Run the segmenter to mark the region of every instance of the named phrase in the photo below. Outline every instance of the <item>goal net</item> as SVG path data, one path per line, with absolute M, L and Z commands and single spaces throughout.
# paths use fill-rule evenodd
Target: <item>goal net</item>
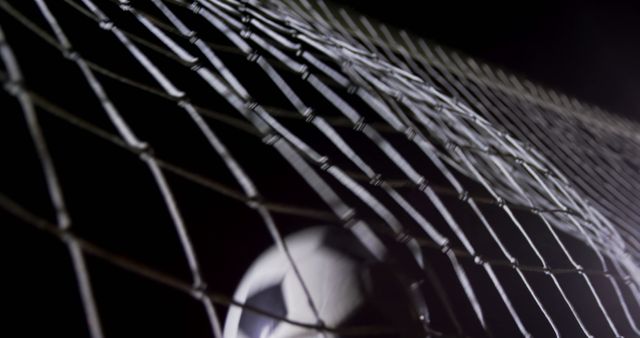
M 422 272 L 425 336 L 630 337 L 639 335 L 640 302 L 640 199 L 640 126 L 404 32 L 322 1 L 162 0 L 135 1 L 123 0 L 0 1 L 1 159 L 0 192 L 5 290 L 12 324 L 27 336 L 45 332 L 67 337 L 170 336 L 223 337 L 224 318 L 234 309 L 259 313 L 327 335 L 372 336 L 389 332 L 371 327 L 332 327 L 321 320 L 302 321 L 252 306 L 232 295 L 242 275 L 259 253 L 275 243 L 295 269 L 296 263 L 283 238 L 295 231 L 320 224 L 348 229 L 371 245 L 391 241 L 408 248 Z

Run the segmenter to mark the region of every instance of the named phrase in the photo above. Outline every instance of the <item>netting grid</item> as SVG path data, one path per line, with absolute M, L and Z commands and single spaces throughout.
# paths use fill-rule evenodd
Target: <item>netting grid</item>
M 640 134 L 638 125 L 543 88 L 364 17 L 357 17 L 324 1 L 158 0 L 36 0 L 17 3 L 0 0 L 0 78 L 3 84 L 1 133 L 3 147 L 0 202 L 8 243 L 21 242 L 19 260 L 14 249 L 7 252 L 10 290 L 21 290 L 15 316 L 33 318 L 60 335 L 101 337 L 163 334 L 223 337 L 223 317 L 242 308 L 326 335 L 369 336 L 388 334 L 386 329 L 373 326 L 337 327 L 323 321 L 309 292 L 305 293 L 316 320 L 310 322 L 273 314 L 230 296 L 244 269 L 259 252 L 274 242 L 296 272 L 298 268 L 283 238 L 297 229 L 319 224 L 345 228 L 357 235 L 398 243 L 410 250 L 416 263 L 424 269 L 425 336 L 639 337 L 640 297 L 638 179 Z

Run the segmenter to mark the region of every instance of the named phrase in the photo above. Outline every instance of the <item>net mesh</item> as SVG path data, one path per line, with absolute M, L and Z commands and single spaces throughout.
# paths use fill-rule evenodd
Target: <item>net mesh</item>
M 99 337 L 178 330 L 200 336 L 222 337 L 221 319 L 229 307 L 258 313 L 324 333 L 369 336 L 389 332 L 379 327 L 336 327 L 324 322 L 307 290 L 305 294 L 316 317 L 312 323 L 276 315 L 229 296 L 251 258 L 274 242 L 297 272 L 295 262 L 282 237 L 298 228 L 320 223 L 345 227 L 358 235 L 390 238 L 409 248 L 424 269 L 426 302 L 425 327 L 432 336 L 637 336 L 640 293 L 638 210 L 638 125 L 412 36 L 320 1 L 149 0 L 144 2 L 105 0 L 24 1 L 18 4 L 0 0 L 0 77 L 4 85 L 3 142 L 7 166 L 0 203 L 6 217 L 18 222 L 10 237 L 43 245 L 38 251 L 57 274 L 73 275 L 76 287 L 69 291 L 64 277 L 50 288 L 76 294 L 86 325 L 48 313 L 60 330 Z M 64 244 L 64 250 L 38 237 L 51 234 Z M 32 285 L 25 276 L 15 288 Z M 38 232 L 24 232 L 25 225 L 34 225 Z

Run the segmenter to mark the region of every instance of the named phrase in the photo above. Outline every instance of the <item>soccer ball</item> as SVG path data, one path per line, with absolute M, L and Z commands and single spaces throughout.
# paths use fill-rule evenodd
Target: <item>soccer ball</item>
M 420 311 L 415 309 L 413 299 L 415 295 L 408 292 L 403 274 L 399 273 L 396 264 L 389 264 L 372 255 L 351 232 L 338 227 L 314 227 L 289 235 L 284 241 L 298 271 L 293 268 L 283 251 L 274 246 L 270 248 L 257 258 L 242 279 L 234 295 L 236 300 L 274 315 L 299 322 L 322 325 L 338 329 L 338 332 L 325 332 L 288 323 L 278 319 L 236 306 L 231 306 L 225 323 L 224 338 L 281 338 L 304 337 L 340 337 L 339 328 L 373 326 L 386 330 L 390 334 L 375 337 L 407 337 L 420 336 L 421 324 Z M 305 288 L 300 282 L 301 278 L 304 282 Z

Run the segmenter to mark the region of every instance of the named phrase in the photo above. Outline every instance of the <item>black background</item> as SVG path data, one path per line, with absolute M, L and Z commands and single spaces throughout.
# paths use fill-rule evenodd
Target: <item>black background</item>
M 636 120 L 640 119 L 640 101 L 638 94 L 640 87 L 640 5 L 634 1 L 457 1 L 413 1 L 409 0 L 381 1 L 344 0 L 340 2 L 361 12 L 477 58 L 514 72 L 550 88 L 555 89 L 613 112 Z

